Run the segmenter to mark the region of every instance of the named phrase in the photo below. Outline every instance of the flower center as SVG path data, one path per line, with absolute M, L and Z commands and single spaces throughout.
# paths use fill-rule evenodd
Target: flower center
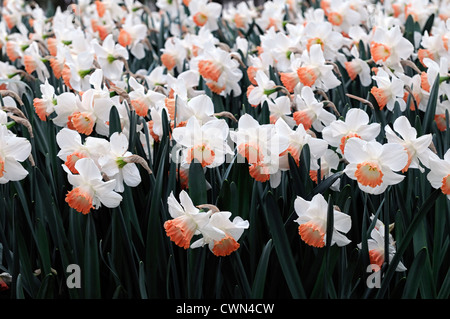
M 377 249 L 373 249 L 369 251 L 369 257 L 371 266 L 372 265 L 376 265 L 380 268 L 372 267 L 373 270 L 378 269 L 380 269 L 384 261 L 384 251 L 376 250 Z
M 66 195 L 65 201 L 69 204 L 69 206 L 81 213 L 83 214 L 87 214 L 91 211 L 89 210 L 94 208 L 92 204 L 93 200 L 91 194 L 83 190 L 79 187 L 76 187 Z
M 137 115 L 140 116 L 144 117 L 147 116 L 149 108 L 142 99 L 138 98 L 138 99 L 131 100 L 131 104 L 135 110 Z
M 299 166 L 300 156 L 300 152 L 301 154 L 302 147 L 296 147 L 290 146 L 278 156 L 281 156 L 279 157 L 290 154 L 295 161 L 297 165 L 298 166 Z
M 243 143 L 238 146 L 237 150 L 239 154 L 246 158 L 249 164 L 254 164 L 259 162 L 263 160 L 264 156 L 260 149 L 258 145 L 254 143 Z
M 368 162 L 364 162 L 357 165 L 357 169 L 355 173 L 356 178 L 359 183 L 365 186 L 375 187 L 381 185 L 383 176 L 384 175 L 378 165 L 374 163 Z
M 317 68 L 309 66 L 304 66 L 306 67 L 301 67 L 297 69 L 297 74 L 299 78 L 301 83 L 305 85 L 310 87 L 313 86 L 320 74 Z
M 206 23 L 208 19 L 208 16 L 201 12 L 197 12 L 193 17 L 193 19 L 196 25 L 200 27 L 204 26 Z
M 269 168 L 265 165 L 262 163 L 256 163 L 249 166 L 249 173 L 251 177 L 260 182 L 265 182 L 269 180 L 270 179 L 270 175 Z
M 75 163 L 80 159 L 82 158 L 86 158 L 87 156 L 80 152 L 75 152 L 69 155 L 68 155 L 64 164 L 66 165 L 73 174 L 79 174 L 75 167 Z
M 328 21 L 332 24 L 336 26 L 340 26 L 343 22 L 343 16 L 340 14 L 336 12 L 330 12 L 328 16 Z
M 350 137 L 351 138 L 354 137 L 361 138 L 361 136 L 355 133 L 349 133 L 341 138 L 340 151 L 341 149 L 342 154 L 344 154 L 344 151 L 346 143 Z
M 311 128 L 312 124 L 315 120 L 316 119 L 316 115 L 314 114 L 310 114 L 313 112 L 308 112 L 307 110 L 304 110 L 300 111 L 295 111 L 293 115 L 293 117 L 297 124 L 298 125 L 302 124 L 303 125 L 305 130 L 307 130 Z
M 438 128 L 441 131 L 445 131 L 447 128 L 446 123 L 446 119 L 445 114 L 436 114 L 434 118 Z
M 71 118 L 71 121 L 74 127 L 79 133 L 89 135 L 92 133 L 95 122 L 93 118 L 91 113 L 85 112 L 74 112 Z
M 191 240 L 197 227 L 196 225 L 188 216 L 184 215 L 171 220 L 166 221 L 164 224 L 164 228 L 168 237 L 177 245 L 185 249 L 189 248 Z
M 309 245 L 315 247 L 320 248 L 325 246 L 324 238 L 325 234 L 325 233 L 320 226 L 311 221 L 312 222 L 305 223 L 300 225 L 299 228 L 299 234 L 304 242 Z
M 321 38 L 317 37 L 313 38 L 312 38 L 307 41 L 307 45 L 306 46 L 308 51 L 310 51 L 311 46 L 315 44 L 320 44 L 323 52 L 324 47 L 324 43 Z
M 388 91 L 374 86 L 371 90 L 372 95 L 374 96 L 380 109 L 382 109 L 386 106 L 389 99 Z
M 170 71 L 171 70 L 175 67 L 176 63 L 176 61 L 172 54 L 166 53 L 165 53 L 161 55 L 161 61 L 166 68 Z
M 0 177 L 1 179 L 4 175 L 5 171 L 5 163 L 4 159 L 0 156 Z
M 380 43 L 372 42 L 370 48 L 371 54 L 374 61 L 376 62 L 380 61 L 380 60 L 384 62 L 385 61 L 390 57 L 391 53 L 390 49 L 389 47 L 385 45 Z
M 191 148 L 188 152 L 187 159 L 188 163 L 190 163 L 195 159 L 199 162 L 201 163 L 202 167 L 204 167 L 212 164 L 215 158 L 215 152 L 211 149 L 205 144 L 201 144 Z
M 200 60 L 198 64 L 199 73 L 206 79 L 213 80 L 211 81 L 218 82 L 219 78 L 221 74 L 221 70 L 213 61 L 207 60 Z
M 358 62 L 354 61 L 348 61 L 350 62 L 345 62 L 345 68 L 349 76 L 352 80 L 355 80 L 358 75 L 362 70 L 362 68 L 360 64 Z
M 442 184 L 441 189 L 444 194 L 449 195 L 450 195 L 450 174 L 447 175 L 447 176 L 442 179 Z
M 226 235 L 224 238 L 219 241 L 215 241 L 214 244 L 212 251 L 216 256 L 227 256 L 238 249 L 240 245 L 232 236 Z
M 121 30 L 119 34 L 118 41 L 121 46 L 125 47 L 131 44 L 132 42 L 132 38 L 130 34 L 126 30 L 122 29 Z

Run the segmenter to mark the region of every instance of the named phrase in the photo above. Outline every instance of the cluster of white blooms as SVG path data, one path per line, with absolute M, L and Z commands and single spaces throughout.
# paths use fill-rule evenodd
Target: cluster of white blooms
M 190 164 L 198 160 L 204 169 L 216 168 L 238 155 L 245 159 L 251 177 L 260 183 L 269 181 L 272 188 L 278 187 L 282 174 L 292 168 L 290 156 L 299 167 L 303 148 L 308 145 L 310 153 L 310 178 L 317 183 L 338 170 L 354 181 L 362 192 L 381 195 L 389 186 L 401 183 L 410 168 L 425 173 L 432 187 L 441 190 L 450 200 L 450 152 L 448 144 L 440 155 L 432 148 L 432 131 L 418 131 L 411 123 L 410 111 L 432 120 L 436 133 L 448 131 L 450 96 L 450 2 L 399 0 L 373 3 L 361 0 L 320 1 L 320 7 L 307 7 L 299 1 L 272 0 L 257 8 L 251 1 L 226 6 L 205 0 L 156 1 L 157 10 L 152 10 L 135 0 L 81 0 L 64 11 L 58 7 L 52 19 L 47 19 L 42 8 L 22 0 L 3 1 L 0 25 L 0 48 L 7 61 L 0 64 L 1 89 L 21 94 L 24 89 L 18 82 L 32 79 L 41 85 L 33 103 L 38 119 L 51 122 L 60 130 L 56 141 L 60 149 L 59 155 L 73 189 L 65 199 L 71 207 L 85 214 L 101 206 L 114 207 L 120 205 L 124 184 L 134 188 L 142 182 L 136 163 L 146 166 L 154 145 L 162 141 L 167 127 L 170 144 L 179 147 L 179 181 L 185 189 Z M 189 215 L 189 235 L 199 231 L 204 238 L 192 246 L 209 244 L 211 249 L 221 250 L 216 242 L 237 240 L 240 234 L 228 233 L 229 213 L 203 213 L 187 204 L 189 208 L 178 208 L 173 197 L 168 198 L 173 222 L 166 224 L 166 229 L 173 240 L 184 247 L 190 246 L 190 235 L 180 237 L 177 219 L 184 221 Z M 23 179 L 28 173 L 19 163 L 30 156 L 30 143 L 24 138 L 18 137 L 6 128 L 6 113 L 0 111 L 0 183 Z M 302 237 L 316 246 L 324 245 L 324 224 L 313 224 L 303 214 L 298 220 Z M 366 95 L 353 97 L 372 107 L 372 111 L 350 105 L 349 94 L 344 95 L 350 83 L 356 83 Z M 340 245 L 348 243 L 340 232 L 348 232 L 348 220 L 336 212 L 337 223 L 333 241 Z M 137 133 L 148 158 L 142 158 L 130 152 L 128 138 Z M 114 107 L 117 111 L 121 133 L 110 134 L 110 115 Z M 219 99 L 226 103 L 237 98 L 239 114 L 232 114 L 228 104 L 220 110 L 214 103 Z M 382 125 L 373 114 L 374 109 L 385 117 L 395 114 L 395 119 Z M 231 223 L 241 230 L 249 226 L 241 220 Z M 267 121 L 256 117 L 264 110 L 268 110 Z M 307 210 L 307 204 L 299 199 L 298 206 Z M 139 121 L 131 121 L 130 113 L 139 116 Z M 312 207 L 324 205 L 312 200 Z M 339 179 L 331 188 L 339 189 Z M 232 128 L 228 119 L 235 120 Z

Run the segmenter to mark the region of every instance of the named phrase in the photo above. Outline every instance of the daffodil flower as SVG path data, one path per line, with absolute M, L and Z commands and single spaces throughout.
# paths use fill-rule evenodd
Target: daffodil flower
M 429 165 L 430 171 L 427 175 L 427 178 L 433 188 L 437 189 L 441 189 L 442 193 L 446 195 L 449 200 L 450 198 L 450 150 L 447 150 L 442 159 L 437 156 L 431 156 L 429 160 Z
M 114 188 L 116 184 L 116 180 L 103 181 L 101 173 L 99 169 L 92 159 L 88 158 L 80 158 L 75 164 L 75 168 L 79 174 L 73 174 L 64 164 L 63 167 L 67 174 L 68 180 L 71 185 L 73 185 L 73 189 L 67 193 L 65 200 L 70 207 L 83 214 L 87 214 L 103 205 L 109 208 L 118 207 L 122 200 L 122 196 L 114 191 Z
M 18 181 L 23 179 L 28 175 L 28 171 L 19 163 L 26 160 L 31 155 L 31 144 L 26 138 L 18 137 L 13 133 L 7 129 L 6 125 L 0 125 L 0 184 L 4 184 L 10 181 Z
M 345 159 L 350 163 L 344 168 L 344 173 L 350 178 L 357 181 L 359 188 L 364 192 L 377 195 L 383 193 L 389 185 L 394 185 L 399 183 L 403 180 L 405 176 L 394 172 L 402 170 L 407 165 L 408 159 L 408 154 L 404 147 L 400 144 L 392 143 L 381 144 L 376 141 L 365 141 L 359 138 L 352 137 L 346 142 L 345 151 Z
M 354 108 L 349 110 L 345 116 L 345 120 L 339 119 L 331 123 L 323 129 L 322 134 L 323 139 L 327 141 L 331 146 L 336 147 L 338 153 L 343 154 L 347 140 L 352 137 L 356 137 L 368 141 L 374 140 L 380 134 L 381 127 L 379 123 L 369 123 L 369 116 L 364 110 Z
M 249 228 L 249 221 L 243 220 L 240 216 L 236 216 L 231 222 L 231 212 L 220 211 L 218 212 L 212 212 L 210 216 L 207 224 L 199 228 L 202 238 L 192 243 L 191 248 L 201 247 L 207 244 L 210 250 L 214 255 L 223 257 L 229 255 L 240 247 L 238 241 L 242 235 L 245 229 Z
M 326 246 L 327 227 L 327 221 L 328 203 L 321 194 L 317 194 L 309 202 L 298 195 L 294 202 L 294 208 L 298 218 L 293 221 L 299 224 L 298 232 L 301 238 L 308 245 L 319 248 Z M 350 216 L 335 209 L 333 209 L 333 229 L 331 241 L 331 245 L 345 246 L 351 242 L 344 234 L 348 232 L 351 228 L 351 220 Z
M 200 233 L 199 229 L 203 227 L 208 223 L 211 212 L 203 212 L 194 206 L 192 201 L 188 194 L 183 190 L 179 193 L 180 202 L 178 202 L 172 192 L 171 193 L 168 199 L 168 205 L 169 213 L 172 218 L 164 223 L 164 228 L 168 237 L 178 246 L 187 249 L 190 247 L 193 236 Z

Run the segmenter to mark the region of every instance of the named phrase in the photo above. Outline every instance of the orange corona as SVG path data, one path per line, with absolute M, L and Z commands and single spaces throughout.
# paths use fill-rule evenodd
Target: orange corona
M 383 173 L 377 164 L 370 162 L 364 162 L 357 165 L 357 170 L 356 168 L 355 176 L 360 184 L 374 188 L 382 184 Z
M 83 190 L 79 187 L 76 187 L 66 195 L 65 201 L 69 204 L 69 206 L 81 213 L 83 214 L 87 214 L 91 211 L 90 210 L 94 208 L 92 204 L 92 196 L 87 192 Z
M 181 216 L 174 219 L 166 221 L 164 224 L 164 228 L 168 237 L 177 245 L 185 249 L 188 249 L 190 245 L 190 242 L 194 234 L 196 227 L 195 223 L 189 222 L 189 216 Z
M 226 235 L 224 238 L 219 241 L 215 241 L 214 244 L 212 251 L 216 256 L 227 256 L 238 249 L 240 246 L 232 236 Z
M 323 230 L 322 227 L 319 226 L 312 222 L 308 222 L 303 224 L 299 226 L 299 234 L 303 241 L 307 244 L 314 247 L 319 248 L 326 246 L 324 240 L 325 234 Z

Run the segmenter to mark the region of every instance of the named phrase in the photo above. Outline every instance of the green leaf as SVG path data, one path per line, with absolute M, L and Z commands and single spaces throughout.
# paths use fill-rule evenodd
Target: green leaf
M 139 289 L 141 296 L 141 298 L 146 299 L 148 299 L 147 292 L 146 293 L 145 275 L 144 264 L 141 260 L 139 263 Z
M 287 236 L 283 221 L 282 221 L 279 209 L 275 201 L 271 192 L 268 192 L 265 198 L 265 205 L 262 206 L 266 217 L 273 240 L 278 259 L 288 286 L 291 293 L 292 297 L 296 299 L 300 298 L 304 299 L 306 296 L 294 259 Z
M 19 299 L 25 299 L 25 294 L 23 284 L 23 278 L 22 274 L 20 274 L 17 276 L 16 285 L 16 298 Z
M 189 186 L 189 195 L 195 205 L 207 204 L 207 198 L 206 181 L 204 171 L 202 165 L 195 160 L 190 164 L 189 171 L 189 178 L 188 182 Z
M 54 295 L 54 291 L 52 288 L 52 283 L 54 282 L 55 278 L 53 274 L 49 272 L 44 278 L 41 284 L 41 286 L 37 294 L 36 299 L 53 299 Z
M 326 191 L 332 186 L 335 181 L 343 175 L 343 171 L 339 171 L 330 176 L 329 177 L 318 184 L 307 197 L 307 199 L 310 199 L 317 194 L 322 194 Z
M 422 279 L 423 267 L 425 263 L 427 255 L 427 249 L 424 247 L 417 253 L 411 266 L 409 270 L 402 298 L 409 299 L 416 298 L 419 286 Z
M 423 220 L 432 207 L 433 207 L 436 200 L 442 193 L 440 189 L 435 189 L 429 196 L 425 202 L 424 202 L 419 211 L 415 216 L 410 225 L 406 231 L 402 240 L 399 244 L 397 251 L 389 265 L 384 277 L 382 284 L 377 294 L 377 298 L 384 296 L 391 280 L 399 263 L 401 258 L 406 250 L 417 228 Z
M 440 289 L 439 293 L 437 297 L 439 299 L 446 299 L 450 298 L 450 269 L 449 269 L 443 282 Z
M 272 239 L 269 239 L 264 248 L 261 255 L 256 272 L 252 287 L 252 292 L 251 297 L 254 299 L 260 299 L 264 297 L 264 289 L 267 276 L 268 262 L 269 262 L 270 254 L 273 248 Z
M 435 15 L 433 12 L 428 18 L 422 30 L 422 35 L 424 35 L 426 31 L 429 33 L 430 33 L 433 25 L 434 23 Z
M 434 116 L 435 116 L 438 99 L 439 89 L 439 79 L 440 77 L 438 73 L 431 90 L 427 104 L 426 110 L 423 121 L 423 134 L 431 133 L 431 128 L 434 121 Z
M 331 199 L 331 195 L 329 195 L 327 213 L 327 220 L 326 239 L 326 247 L 331 247 L 332 237 L 334 225 L 334 209 L 333 204 Z
M 251 290 L 247 277 L 245 270 L 240 257 L 239 252 L 236 252 L 232 255 L 234 255 L 235 269 L 237 270 L 241 285 L 243 289 L 245 299 L 246 298 L 250 298 L 251 294 Z
M 41 262 L 42 262 L 42 268 L 41 270 L 44 275 L 47 275 L 51 273 L 51 264 L 49 246 L 49 242 L 48 240 L 46 231 L 43 225 L 42 221 L 38 220 L 40 221 L 37 221 L 37 240 L 36 244 L 38 248 Z
M 261 107 L 261 111 L 259 119 L 259 123 L 262 125 L 266 124 L 270 124 L 270 112 L 269 110 L 267 101 L 264 101 Z
M 100 275 L 100 266 L 98 253 L 98 249 L 97 236 L 94 223 L 92 214 L 87 214 L 87 223 L 85 237 L 85 245 L 84 268 L 82 268 L 82 273 L 84 276 L 84 289 L 85 297 L 89 299 L 97 299 L 101 298 Z
M 116 132 L 120 132 L 122 131 L 121 127 L 120 116 L 116 107 L 113 105 L 111 108 L 109 116 L 109 136 Z

